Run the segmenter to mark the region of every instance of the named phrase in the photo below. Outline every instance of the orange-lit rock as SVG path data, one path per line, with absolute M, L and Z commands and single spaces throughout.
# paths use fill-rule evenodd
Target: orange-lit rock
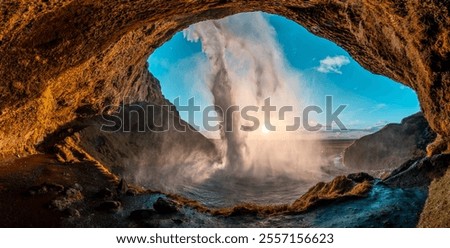
M 309 0 L 250 0 L 246 1 L 222 0 L 197 1 L 181 0 L 94 1 L 90 0 L 31 0 L 27 1 L 1 0 L 0 8 L 0 156 L 34 154 L 37 145 L 75 119 L 88 118 L 97 114 L 106 106 L 112 104 L 137 102 L 166 103 L 157 81 L 147 70 L 146 60 L 153 51 L 177 32 L 191 24 L 204 20 L 218 18 L 241 12 L 262 11 L 282 15 L 297 22 L 316 34 L 333 41 L 344 48 L 365 68 L 375 73 L 384 75 L 412 88 L 417 92 L 424 114 L 432 129 L 440 135 L 437 143 L 430 147 L 429 154 L 439 153 L 446 150 L 450 139 L 450 33 L 449 2 L 440 0 L 379 0 Z

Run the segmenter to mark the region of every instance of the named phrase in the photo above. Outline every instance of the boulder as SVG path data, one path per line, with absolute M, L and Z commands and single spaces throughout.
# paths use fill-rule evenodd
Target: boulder
M 126 194 L 128 190 L 128 186 L 127 182 L 123 179 L 121 179 L 118 185 L 116 190 L 118 195 L 122 195 Z
M 172 214 L 178 212 L 178 209 L 176 203 L 171 200 L 160 197 L 159 197 L 155 203 L 153 204 L 153 208 L 160 214 Z
M 354 174 L 347 176 L 339 176 L 328 183 L 320 182 L 308 190 L 308 192 L 303 195 L 292 204 L 289 208 L 291 212 L 302 212 L 310 210 L 314 208 L 334 202 L 339 201 L 363 197 L 366 197 L 369 192 L 372 188 L 373 182 L 373 178 L 366 174 Z
M 122 206 L 121 202 L 117 201 L 104 201 L 96 208 L 98 211 L 102 211 L 105 212 L 114 213 L 120 210 L 121 206 Z

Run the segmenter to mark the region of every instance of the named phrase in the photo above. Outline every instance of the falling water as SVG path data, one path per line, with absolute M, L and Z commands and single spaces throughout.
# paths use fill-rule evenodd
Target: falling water
M 222 149 L 226 171 L 231 174 L 235 172 L 251 174 L 256 177 L 279 176 L 310 178 L 311 173 L 316 174 L 320 173 L 319 166 L 321 162 L 319 151 L 319 147 L 296 145 L 297 140 L 306 138 L 303 132 L 286 132 L 286 127 L 295 115 L 299 115 L 301 107 L 305 104 L 308 92 L 302 85 L 301 74 L 290 67 L 285 58 L 282 50 L 276 39 L 276 31 L 260 13 L 248 13 L 228 17 L 224 19 L 201 22 L 191 26 L 183 32 L 187 40 L 195 42 L 200 41 L 204 53 L 208 59 L 209 73 L 205 78 L 204 82 L 212 94 L 215 107 L 222 124 L 220 134 L 223 145 Z M 276 112 L 271 115 L 271 123 L 276 127 L 277 131 L 267 133 L 264 126 L 265 119 L 263 114 L 259 112 L 255 114 L 261 124 L 260 132 L 244 132 L 239 128 L 246 123 L 239 115 L 230 111 L 224 111 L 233 106 L 260 106 L 259 110 L 267 97 L 278 110 L 284 106 L 292 106 L 294 111 L 281 118 Z M 266 142 L 257 142 L 263 138 Z M 308 134 L 308 139 L 315 136 Z

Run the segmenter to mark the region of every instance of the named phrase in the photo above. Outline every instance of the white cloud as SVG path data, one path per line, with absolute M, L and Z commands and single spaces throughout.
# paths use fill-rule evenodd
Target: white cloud
M 340 56 L 336 56 L 332 57 L 328 56 L 324 59 L 320 60 L 320 66 L 316 68 L 316 70 L 322 73 L 332 73 L 343 74 L 340 70 L 341 67 L 350 63 L 350 61 L 348 57 L 341 55 Z
M 366 111 L 368 111 L 368 113 L 373 113 L 378 111 L 383 110 L 388 108 L 388 105 L 384 103 L 379 103 L 372 106 L 372 107 L 365 110 Z
M 388 107 L 387 105 L 383 103 L 378 103 L 380 104 L 377 104 L 374 106 L 370 112 L 371 113 L 384 109 Z

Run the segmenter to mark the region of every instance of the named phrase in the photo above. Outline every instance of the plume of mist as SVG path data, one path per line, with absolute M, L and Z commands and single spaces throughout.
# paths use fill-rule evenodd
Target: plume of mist
M 186 185 L 199 184 L 211 177 L 217 170 L 221 168 L 220 158 L 213 142 L 204 138 L 200 133 L 190 130 L 187 123 L 183 121 L 177 116 L 168 111 L 168 108 L 145 108 L 145 114 L 141 115 L 141 118 L 130 118 L 135 108 L 126 106 L 120 114 L 121 117 L 124 112 L 123 125 L 132 127 L 130 132 L 119 132 L 112 135 L 106 134 L 110 140 L 109 144 L 122 153 L 118 160 L 113 162 L 119 168 L 123 168 L 123 170 L 115 171 L 129 181 L 154 189 L 160 189 L 171 192 L 177 192 Z M 153 131 L 146 129 L 146 132 L 137 132 L 140 126 L 144 126 L 143 120 L 159 125 L 161 130 L 167 130 L 162 132 Z
M 293 124 L 294 116 L 300 116 L 301 111 L 308 101 L 309 92 L 302 85 L 301 74 L 290 67 L 285 58 L 282 50 L 276 39 L 276 31 L 260 13 L 246 13 L 232 16 L 219 20 L 213 20 L 194 24 L 183 32 L 187 40 L 195 42 L 200 41 L 204 52 L 208 59 L 209 72 L 204 79 L 205 86 L 209 87 L 218 115 L 222 122 L 221 137 L 221 148 L 224 166 L 223 173 L 244 176 L 265 178 L 269 176 L 305 179 L 312 179 L 320 174 L 320 167 L 322 163 L 319 142 L 305 142 L 300 140 L 315 138 L 310 134 L 306 135 L 302 132 L 286 132 L 286 126 Z M 276 126 L 277 132 L 264 132 L 263 126 L 259 131 L 247 132 L 240 130 L 241 125 L 248 124 L 236 114 L 221 111 L 233 106 L 262 106 L 264 101 L 269 96 L 272 105 L 279 109 L 284 106 L 293 106 L 293 111 L 285 114 L 284 118 L 280 118 L 277 112 L 273 112 L 271 116 L 271 124 Z M 256 116 L 264 126 L 264 116 L 260 110 Z

